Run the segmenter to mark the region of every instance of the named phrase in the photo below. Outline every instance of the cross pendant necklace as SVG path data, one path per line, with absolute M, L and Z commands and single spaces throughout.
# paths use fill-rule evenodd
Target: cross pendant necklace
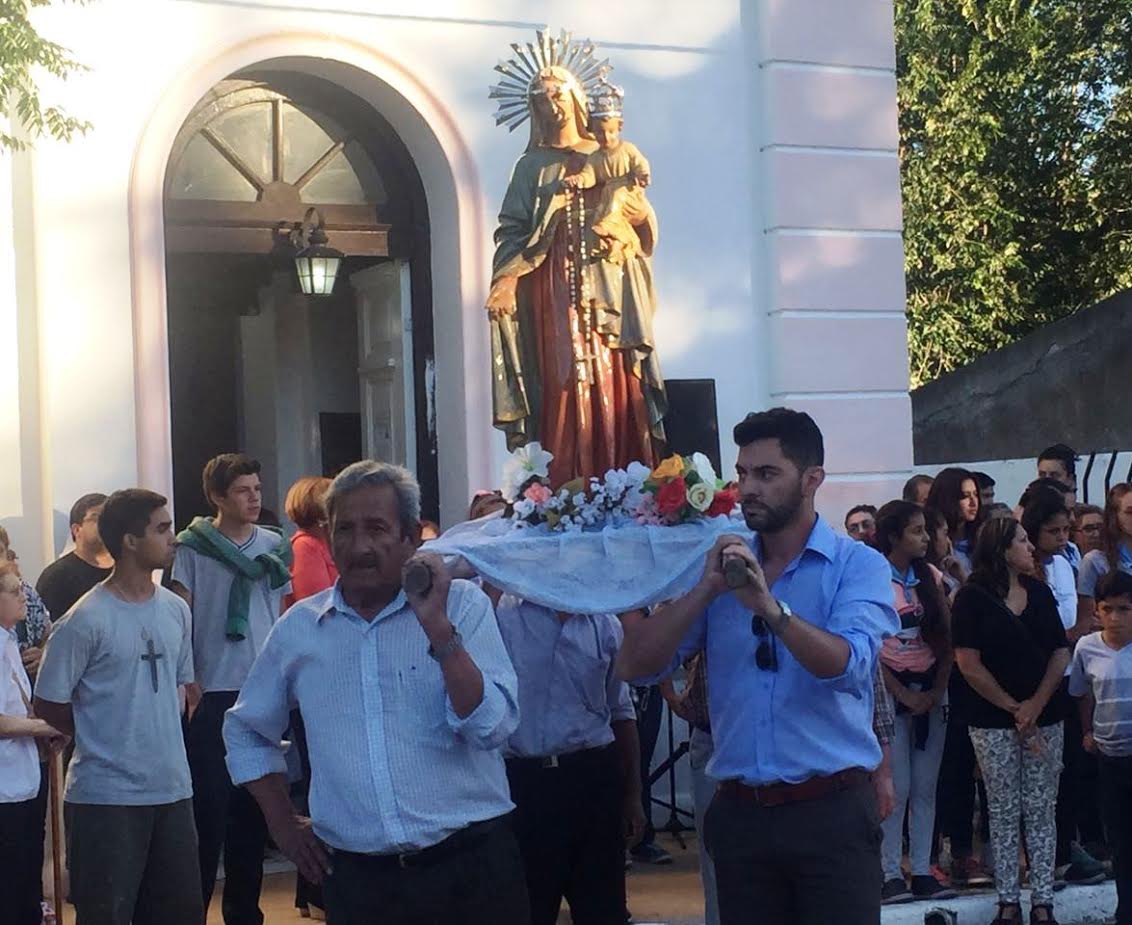
M 149 662 L 151 674 L 152 686 L 155 693 L 159 692 L 159 684 L 157 660 L 163 658 L 164 654 L 155 651 L 153 640 L 147 637 L 145 639 L 147 647 L 147 654 L 144 654 L 140 657 L 142 661 Z

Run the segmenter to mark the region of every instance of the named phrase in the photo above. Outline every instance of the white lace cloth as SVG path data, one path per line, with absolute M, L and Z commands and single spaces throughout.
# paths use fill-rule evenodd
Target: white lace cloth
M 475 572 L 486 581 L 524 599 L 558 611 L 572 613 L 618 613 L 647 606 L 686 594 L 702 576 L 707 553 L 720 533 L 731 532 L 748 539 L 751 535 L 741 518 L 718 517 L 675 526 L 629 524 L 582 532 L 552 532 L 545 526 L 517 530 L 498 514 L 456 526 L 422 548 L 449 557 L 462 557 Z

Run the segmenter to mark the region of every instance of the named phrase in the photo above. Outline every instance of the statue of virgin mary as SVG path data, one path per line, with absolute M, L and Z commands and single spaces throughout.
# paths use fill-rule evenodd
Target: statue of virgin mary
M 594 261 L 601 260 L 591 227 L 601 188 L 571 189 L 562 180 L 581 172 L 597 144 L 590 130 L 588 93 L 602 81 L 610 66 L 594 61 L 590 43 L 575 44 L 565 32 L 556 40 L 540 32 L 536 45 L 512 46 L 517 57 L 496 67 L 505 77 L 490 95 L 501 100 L 497 121 L 513 128 L 530 118 L 530 142 L 515 166 L 500 211 L 487 309 L 491 323 L 494 425 L 506 433 L 509 451 L 537 440 L 554 455 L 549 478 L 555 486 L 577 477 L 598 476 L 636 460 L 652 467 L 663 439 L 662 419 L 668 407 L 652 336 L 653 293 L 650 260 L 657 229 L 654 215 L 641 227 L 642 253 L 623 264 L 627 290 L 637 293 L 623 318 L 621 306 L 610 305 L 595 289 Z

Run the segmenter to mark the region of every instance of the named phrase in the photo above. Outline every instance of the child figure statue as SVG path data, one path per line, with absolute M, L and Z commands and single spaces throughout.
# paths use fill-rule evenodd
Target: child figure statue
M 600 184 L 600 196 L 595 212 L 591 229 L 597 238 L 599 259 L 621 265 L 631 258 L 651 253 L 651 246 L 644 247 L 636 226 L 648 226 L 651 208 L 642 191 L 650 184 L 650 168 L 648 162 L 635 145 L 622 139 L 624 90 L 604 81 L 591 100 L 590 129 L 600 147 L 587 157 L 586 164 L 579 172 L 564 179 L 563 186 L 576 189 L 588 189 Z

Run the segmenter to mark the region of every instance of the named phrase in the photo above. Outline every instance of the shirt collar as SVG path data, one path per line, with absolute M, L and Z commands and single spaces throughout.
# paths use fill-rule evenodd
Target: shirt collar
M 320 623 L 325 617 L 336 612 L 343 615 L 352 615 L 360 619 L 364 619 L 345 601 L 341 591 L 341 579 L 339 578 L 332 587 L 331 592 L 321 604 L 316 618 Z M 386 617 L 407 606 L 407 599 L 402 588 L 390 603 L 385 607 L 370 621 L 364 621 L 375 624 Z
M 832 528 L 822 517 L 818 515 L 802 552 L 797 558 L 799 559 L 808 551 L 812 551 L 822 556 L 830 562 L 835 560 L 838 537 Z M 761 560 L 762 556 L 761 543 L 756 532 L 754 540 L 754 550 Z
M 15 626 L 11 628 L 2 628 L 6 636 L 5 641 L 10 640 L 18 645 L 19 639 L 18 633 Z
M 919 580 L 913 567 L 909 566 L 907 572 L 903 573 L 890 563 L 893 581 L 897 582 L 907 589 L 913 588 L 919 584 Z
M 1132 567 L 1132 552 L 1126 544 L 1120 543 L 1118 547 L 1118 553 L 1120 561 L 1123 567 L 1127 569 Z

